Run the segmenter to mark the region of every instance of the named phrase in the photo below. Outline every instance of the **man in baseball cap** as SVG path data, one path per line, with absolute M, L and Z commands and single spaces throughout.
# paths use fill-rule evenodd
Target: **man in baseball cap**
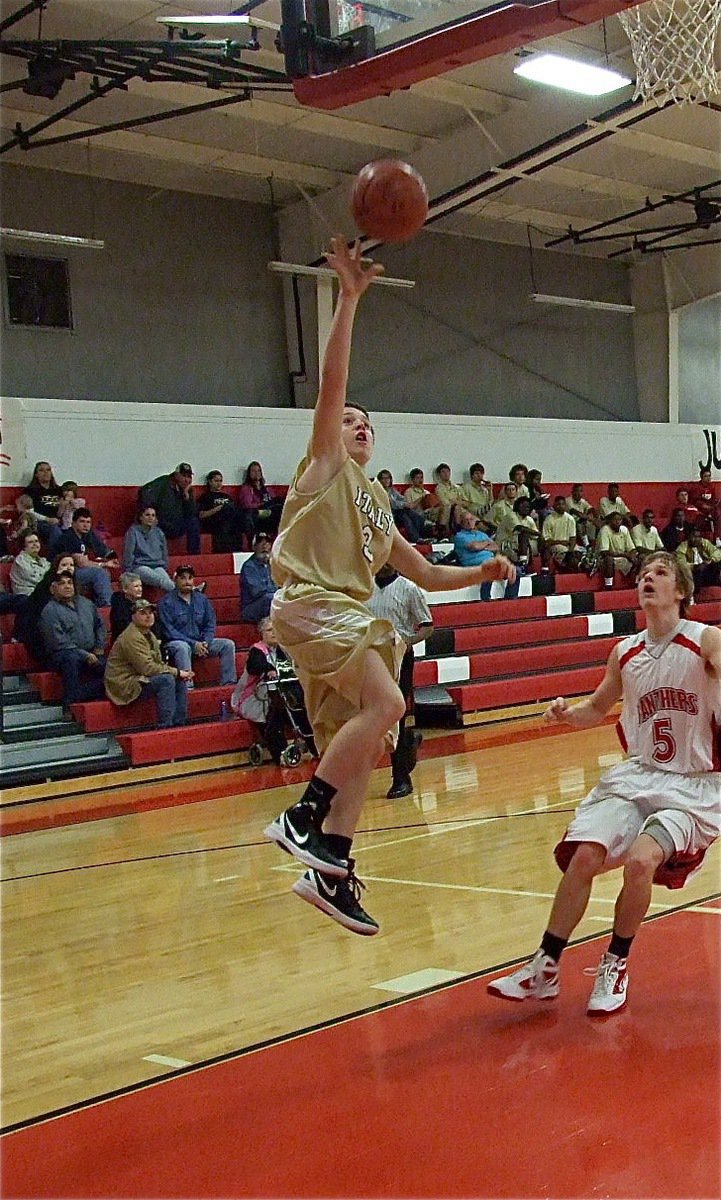
M 217 618 L 211 602 L 195 585 L 195 573 L 191 564 L 182 564 L 175 572 L 175 590 L 164 595 L 159 604 L 158 612 L 170 660 L 182 671 L 190 671 L 193 658 L 207 658 L 218 657 L 220 661 L 220 685 L 234 685 L 237 679 L 234 643 L 230 638 L 216 638 Z
M 172 473 L 160 476 L 140 488 L 139 499 L 141 507 L 155 507 L 159 527 L 168 539 L 180 537 L 185 534 L 187 541 L 187 550 L 189 554 L 200 554 L 200 524 L 192 491 L 193 471 L 189 463 L 181 461 Z
M 107 697 L 116 705 L 125 706 L 139 699 L 153 698 L 155 702 L 158 729 L 185 724 L 187 720 L 187 688 L 193 677 L 192 673 L 166 664 L 162 659 L 160 643 L 153 630 L 155 620 L 156 606 L 145 598 L 139 598 L 132 602 L 131 622 L 114 643 L 109 656 L 104 680 Z

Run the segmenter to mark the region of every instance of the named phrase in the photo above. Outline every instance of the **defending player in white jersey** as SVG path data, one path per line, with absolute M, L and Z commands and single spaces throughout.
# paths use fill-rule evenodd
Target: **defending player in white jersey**
M 648 909 L 653 882 L 677 889 L 698 869 L 707 849 L 721 833 L 721 762 L 719 758 L 719 724 L 721 720 L 721 629 L 683 619 L 694 585 L 684 565 L 671 554 L 659 552 L 648 556 L 638 578 L 639 603 L 646 616 L 647 630 L 622 641 L 611 650 L 604 679 L 591 697 L 572 706 L 563 698 L 556 699 L 546 711 L 546 720 L 585 728 L 598 724 L 623 695 L 623 710 L 617 731 L 630 757 L 607 772 L 580 805 L 554 856 L 563 873 L 539 950 L 526 965 L 488 985 L 489 993 L 511 1000 L 552 999 L 559 994 L 559 959 L 588 904 L 595 875 L 623 866 L 623 885 L 616 902 L 611 942 L 598 967 L 588 1006 L 589 1015 L 613 1013 L 625 1005 L 627 993 L 627 960 L 631 944 Z

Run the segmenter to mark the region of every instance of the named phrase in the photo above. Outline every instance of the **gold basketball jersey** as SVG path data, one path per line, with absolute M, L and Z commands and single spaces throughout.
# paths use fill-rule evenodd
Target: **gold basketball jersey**
M 310 461 L 306 457 L 299 464 L 285 500 L 279 531 L 271 552 L 271 570 L 274 581 L 280 586 L 290 582 L 302 582 L 314 584 L 330 591 L 342 592 L 364 603 L 372 594 L 375 574 L 390 556 L 394 525 L 387 493 L 380 483 L 368 479 L 361 467 L 349 457 L 330 482 L 314 493 L 298 492 L 297 483 Z

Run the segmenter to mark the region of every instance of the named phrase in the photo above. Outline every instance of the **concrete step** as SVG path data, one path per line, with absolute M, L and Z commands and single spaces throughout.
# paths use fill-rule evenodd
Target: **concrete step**
M 5 675 L 2 679 L 2 701 L 4 709 L 22 704 L 37 703 L 39 699 L 38 693 L 24 675 Z
M 0 776 L 0 787 L 6 788 L 43 780 L 51 780 L 118 769 L 127 766 L 128 760 L 115 739 L 109 736 L 87 736 L 80 733 L 41 742 L 35 741 L 2 745 Z
M 65 717 L 62 705 L 48 705 L 37 702 L 14 704 L 4 710 L 4 730 L 17 730 L 25 728 L 34 727 L 38 729 L 43 726 L 57 723 L 70 719 Z

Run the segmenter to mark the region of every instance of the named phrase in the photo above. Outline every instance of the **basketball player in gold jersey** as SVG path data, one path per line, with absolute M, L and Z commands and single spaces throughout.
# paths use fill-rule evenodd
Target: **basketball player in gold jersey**
M 378 932 L 378 923 L 360 906 L 361 883 L 356 878 L 350 849 L 372 771 L 386 746 L 394 744 L 391 732 L 406 709 L 396 678 L 405 647 L 389 622 L 373 617 L 365 605 L 373 590 L 375 573 L 388 561 L 403 575 L 427 589 L 450 590 L 497 579 L 515 580 L 515 568 L 500 555 L 478 567 L 461 568 L 433 565 L 404 540 L 395 527 L 386 490 L 365 472 L 373 450 L 374 434 L 367 412 L 345 400 L 353 327 L 358 301 L 383 267 L 362 265 L 359 242 L 350 250 L 341 237 L 335 237 L 326 258 L 339 277 L 340 291 L 325 355 L 310 444 L 290 486 L 271 558 L 272 575 L 279 586 L 271 610 L 278 641 L 294 660 L 321 760 L 302 798 L 267 827 L 264 834 L 309 868 L 292 890 L 353 932 L 369 935 Z

